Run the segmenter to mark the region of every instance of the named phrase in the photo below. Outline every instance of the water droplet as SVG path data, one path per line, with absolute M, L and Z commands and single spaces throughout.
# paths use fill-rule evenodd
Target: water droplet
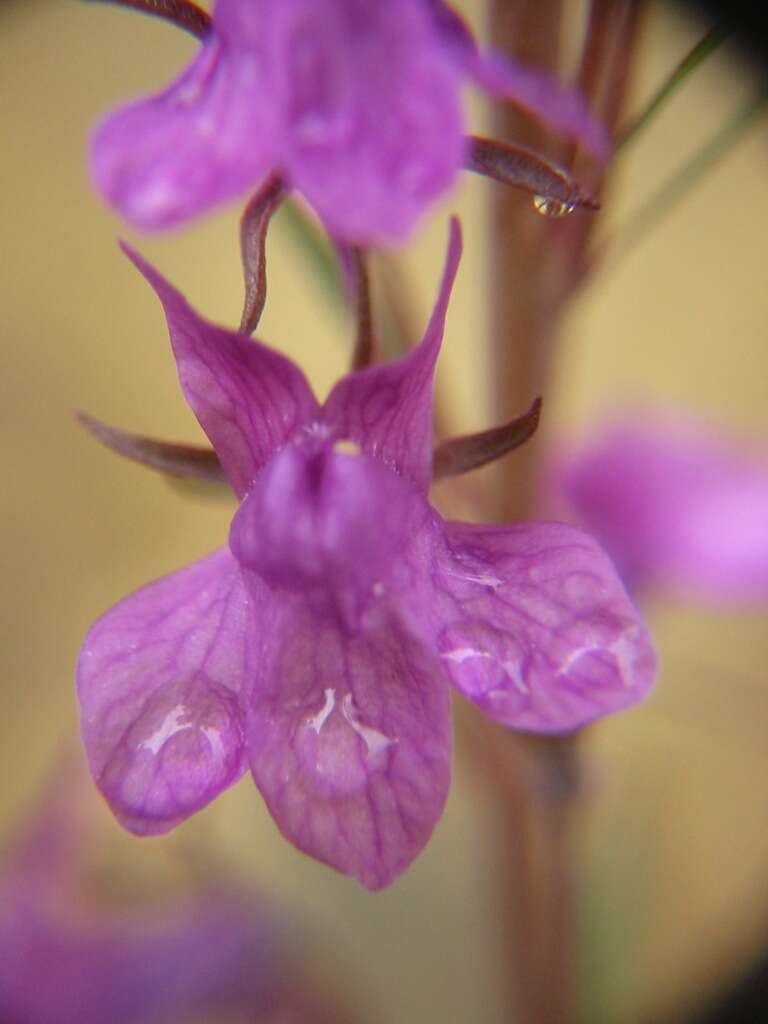
M 536 211 L 543 216 L 554 219 L 563 217 L 571 213 L 575 210 L 577 204 L 574 202 L 567 202 L 551 197 L 539 195 L 535 195 L 533 199 L 533 204 Z

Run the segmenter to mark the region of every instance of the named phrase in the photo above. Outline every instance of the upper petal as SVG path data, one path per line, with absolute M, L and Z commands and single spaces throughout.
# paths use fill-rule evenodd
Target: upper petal
M 642 415 L 608 423 L 591 443 L 559 459 L 552 475 L 553 486 L 564 495 L 586 527 L 595 532 L 615 560 L 629 586 L 638 588 L 655 583 L 714 602 L 747 602 L 768 600 L 768 454 L 753 452 L 701 424 L 655 410 Z
M 340 629 L 334 619 L 315 612 L 308 602 L 299 597 L 273 605 L 274 618 L 264 636 L 261 670 L 252 694 L 248 726 L 248 749 L 253 776 L 283 834 L 301 850 L 375 890 L 392 882 L 422 850 L 443 810 L 449 786 L 451 738 L 448 685 L 435 658 L 385 609 L 373 609 L 359 633 L 352 635 Z
M 189 404 L 209 438 L 236 493 L 240 496 L 245 493 L 258 470 L 298 427 L 317 416 L 319 408 L 303 374 L 290 360 L 248 337 L 213 325 L 199 317 L 178 291 L 134 251 L 124 245 L 127 254 L 154 289 L 163 304 L 182 388 Z
M 404 358 L 392 363 L 367 369 L 347 376 L 334 387 L 323 408 L 323 418 L 338 437 L 352 439 L 367 453 L 383 461 L 426 492 L 431 479 L 433 391 L 435 366 L 442 340 L 448 303 L 461 256 L 461 235 L 458 221 L 453 218 L 442 281 L 436 304 L 422 342 Z
M 239 694 L 252 668 L 247 644 L 253 627 L 251 603 L 254 598 L 246 593 L 238 566 L 228 551 L 221 551 L 148 586 L 119 603 L 90 629 L 79 657 L 77 680 L 82 735 L 92 774 L 122 825 L 139 835 L 165 832 L 199 809 L 238 779 L 244 769 L 243 728 Z
M 460 75 L 440 44 L 430 18 L 414 0 L 388 0 L 387 4 L 364 0 L 305 0 L 281 7 L 287 100 L 287 135 L 290 143 L 285 165 L 291 181 L 307 198 L 335 237 L 359 244 L 404 240 L 420 214 L 452 184 L 464 154 L 463 121 L 459 99 Z
M 656 662 L 648 633 L 607 556 L 590 536 L 564 524 L 546 523 L 493 527 L 452 523 L 447 526 L 448 549 L 437 572 L 435 605 L 439 623 L 438 649 L 455 685 L 489 715 L 514 728 L 545 733 L 566 732 L 641 700 L 652 686 Z
M 217 32 L 206 40 L 194 61 L 178 80 L 158 95 L 132 103 L 108 117 L 95 132 L 91 146 L 91 173 L 97 189 L 118 212 L 139 229 L 152 230 L 174 226 L 252 188 L 279 158 L 282 141 L 280 104 L 265 52 L 255 47 L 237 47 Z

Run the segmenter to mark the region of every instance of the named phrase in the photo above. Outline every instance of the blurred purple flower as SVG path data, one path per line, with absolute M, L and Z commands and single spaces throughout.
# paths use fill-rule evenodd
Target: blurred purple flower
M 580 523 L 600 538 L 633 592 L 653 585 L 716 603 L 768 601 L 768 454 L 752 452 L 701 423 L 656 409 L 617 419 L 604 425 L 590 442 L 558 457 L 550 486 L 568 502 Z
M 214 1020 L 216 1013 L 243 1013 L 246 1020 L 265 1024 L 286 987 L 282 941 L 271 918 L 252 899 L 232 890 L 205 889 L 179 902 L 166 901 L 140 907 L 99 903 L 86 884 L 83 860 L 93 852 L 94 829 L 85 830 L 82 809 L 73 798 L 71 773 L 67 771 L 29 830 L 16 845 L 0 878 L 0 1019 L 5 1024 L 149 1024 L 186 1018 L 186 1014 L 201 1013 Z
M 98 190 L 129 222 L 146 231 L 171 227 L 255 188 L 268 173 L 276 170 L 309 201 L 334 237 L 356 243 L 404 240 L 423 211 L 450 187 L 466 155 L 459 90 L 467 79 L 493 95 L 526 108 L 562 135 L 575 138 L 603 158 L 607 153 L 607 140 L 579 97 L 540 72 L 519 67 L 493 54 L 481 55 L 460 18 L 438 0 L 216 0 L 212 30 L 189 69 L 163 93 L 132 104 L 109 117 L 96 132 L 92 146 L 92 174 Z
M 320 407 L 296 365 L 257 342 L 204 322 L 173 288 L 135 254 L 129 254 L 163 301 L 184 395 L 210 439 L 241 503 L 231 526 L 229 547 L 130 596 L 95 624 L 84 643 L 78 681 L 83 735 L 94 778 L 122 824 L 137 834 L 165 833 L 240 777 L 248 766 L 280 830 L 300 849 L 375 889 L 390 883 L 424 847 L 442 811 L 449 786 L 451 747 L 449 682 L 499 723 L 548 734 L 569 731 L 644 698 L 652 683 L 655 661 L 648 635 L 606 556 L 588 536 L 566 525 L 550 523 L 489 526 L 444 522 L 425 500 L 430 481 L 433 380 L 450 291 L 460 257 L 460 234 L 455 221 L 443 281 L 423 342 L 400 361 L 356 372 L 341 380 Z

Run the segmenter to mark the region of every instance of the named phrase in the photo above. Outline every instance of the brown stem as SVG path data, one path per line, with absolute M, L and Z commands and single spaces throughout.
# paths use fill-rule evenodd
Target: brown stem
M 242 215 L 240 225 L 240 244 L 245 288 L 244 303 L 239 330 L 244 333 L 252 334 L 256 330 L 264 308 L 267 294 L 266 259 L 266 239 L 270 221 L 284 197 L 284 189 L 280 177 L 276 175 L 268 179 L 250 200 Z
M 572 863 L 572 832 L 577 804 L 578 757 L 575 738 L 526 738 L 489 726 L 485 740 L 497 792 L 509 969 L 516 1020 L 523 1024 L 566 1024 L 575 1018 L 573 977 L 575 920 Z M 496 188 L 492 192 L 490 306 L 492 313 L 492 373 L 493 415 L 502 419 L 540 393 L 547 397 L 557 339 L 565 310 L 584 274 L 584 252 L 596 215 L 576 210 L 559 223 L 536 215 L 529 200 L 510 189 Z M 636 32 L 636 4 L 628 0 L 592 0 L 579 79 L 593 110 L 613 132 L 626 90 L 630 52 Z M 557 76 L 562 0 L 537 0 L 527 3 L 489 0 L 493 46 L 523 64 L 533 64 Z M 535 511 L 539 438 L 534 438 L 500 469 L 494 496 L 486 511 L 491 518 L 505 520 L 527 518 Z M 503 140 L 542 148 L 530 122 L 507 106 L 498 111 L 494 136 Z M 591 164 L 576 179 L 587 189 L 601 186 L 602 173 Z M 570 171 L 579 153 L 566 149 Z M 549 153 L 557 154 L 556 142 L 549 142 Z
M 197 38 L 203 40 L 211 30 L 211 19 L 208 13 L 191 0 L 89 0 L 89 2 L 97 2 L 108 3 L 133 9 L 145 14 L 165 20 L 190 33 Z
M 356 339 L 351 366 L 352 371 L 365 369 L 374 363 L 376 356 L 376 345 L 372 314 L 371 290 L 366 253 L 358 246 L 349 251 L 356 321 Z
M 433 463 L 433 481 L 467 473 L 493 462 L 520 447 L 532 438 L 538 427 L 542 403 L 541 398 L 536 398 L 526 413 L 503 425 L 473 434 L 450 438 L 440 443 L 434 450 Z
M 600 206 L 593 196 L 586 194 L 569 172 L 541 155 L 526 148 L 476 136 L 469 136 L 464 168 L 493 179 L 509 187 L 521 188 L 534 195 L 548 198 L 569 206 L 583 206 L 594 210 Z

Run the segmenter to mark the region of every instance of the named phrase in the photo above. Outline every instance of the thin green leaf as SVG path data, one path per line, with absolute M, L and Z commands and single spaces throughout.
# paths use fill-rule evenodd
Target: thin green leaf
M 615 144 L 616 152 L 637 136 L 650 122 L 694 71 L 729 37 L 731 31 L 725 26 L 719 23 L 711 29 L 676 67 L 647 103 L 644 109 L 620 132 Z
M 275 218 L 275 223 L 285 224 L 305 256 L 315 277 L 332 305 L 341 311 L 345 310 L 345 294 L 334 249 L 325 236 L 295 201 L 290 199 L 282 204 Z
M 607 244 L 614 265 L 645 239 L 664 219 L 731 150 L 760 114 L 764 113 L 768 104 L 768 91 L 762 90 L 748 101 L 730 122 L 726 125 L 656 191 L 616 232 L 616 241 Z

